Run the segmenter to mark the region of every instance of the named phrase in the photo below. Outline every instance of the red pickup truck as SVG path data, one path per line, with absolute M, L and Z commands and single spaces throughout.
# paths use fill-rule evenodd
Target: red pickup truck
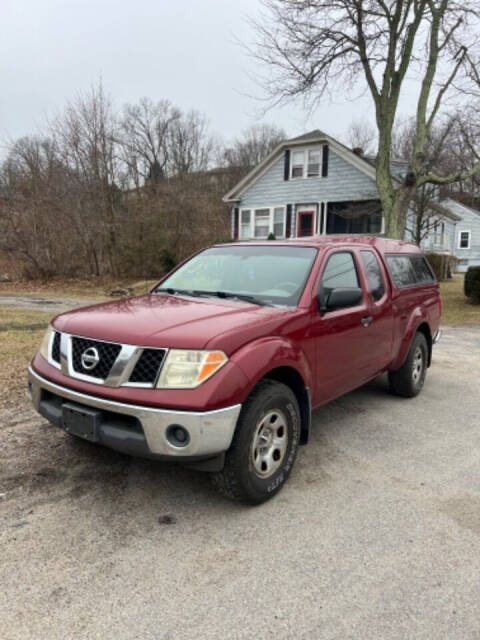
M 439 332 L 441 300 L 436 279 L 417 245 L 376 237 L 329 236 L 293 240 L 221 244 L 201 251 L 169 273 L 148 295 L 94 305 L 56 316 L 29 368 L 29 387 L 34 405 L 40 414 L 69 433 L 128 454 L 150 458 L 175 460 L 210 472 L 218 488 L 227 496 L 252 503 L 261 503 L 278 492 L 291 471 L 299 444 L 307 444 L 313 409 L 360 386 L 383 372 L 388 372 L 392 392 L 409 398 L 421 391 Z

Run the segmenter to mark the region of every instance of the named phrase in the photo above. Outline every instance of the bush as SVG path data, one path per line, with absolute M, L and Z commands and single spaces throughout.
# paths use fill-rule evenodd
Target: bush
M 267 238 L 267 240 L 276 240 L 276 239 L 275 235 L 271 232 L 270 232 Z
M 472 302 L 476 304 L 480 304 L 480 266 L 470 266 L 465 274 L 464 285 L 464 292 L 467 297 L 471 298 Z

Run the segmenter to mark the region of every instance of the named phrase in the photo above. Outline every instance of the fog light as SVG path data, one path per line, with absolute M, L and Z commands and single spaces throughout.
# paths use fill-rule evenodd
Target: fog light
M 167 428 L 166 435 L 168 442 L 172 445 L 176 447 L 185 447 L 189 443 L 190 439 L 189 433 L 183 426 L 176 424 L 172 424 Z

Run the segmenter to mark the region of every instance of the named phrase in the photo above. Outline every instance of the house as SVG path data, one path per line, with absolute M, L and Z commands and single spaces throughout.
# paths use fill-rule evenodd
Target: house
M 458 220 L 454 226 L 453 230 L 449 229 L 449 242 L 452 254 L 457 258 L 457 271 L 465 272 L 469 266 L 480 266 L 480 211 L 467 206 L 459 202 L 449 198 L 441 201 L 441 205 L 457 216 Z
M 319 129 L 280 143 L 265 160 L 238 182 L 222 199 L 231 205 L 231 234 L 234 239 L 266 239 L 271 232 L 278 238 L 284 238 L 328 234 L 384 234 L 384 221 L 375 181 L 375 159 L 363 155 L 359 149 L 352 150 Z M 462 262 L 460 266 L 465 270 L 469 264 L 480 263 L 480 213 L 449 199 L 434 204 L 435 213 L 431 218 L 431 228 L 422 243 L 424 249 L 432 252 L 456 255 Z M 409 163 L 395 159 L 392 163 L 392 174 L 399 182 L 403 180 Z M 405 237 L 412 238 L 411 231 Z
M 239 182 L 224 197 L 224 202 L 232 204 L 232 237 L 240 239 L 264 239 L 272 232 L 276 238 L 282 238 L 337 233 L 382 233 L 384 228 L 375 180 L 375 169 L 371 162 L 319 130 L 282 142 L 266 159 Z

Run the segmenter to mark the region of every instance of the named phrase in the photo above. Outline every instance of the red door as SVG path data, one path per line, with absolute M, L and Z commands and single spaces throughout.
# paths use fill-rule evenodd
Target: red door
M 297 211 L 297 237 L 314 236 L 314 211 Z

